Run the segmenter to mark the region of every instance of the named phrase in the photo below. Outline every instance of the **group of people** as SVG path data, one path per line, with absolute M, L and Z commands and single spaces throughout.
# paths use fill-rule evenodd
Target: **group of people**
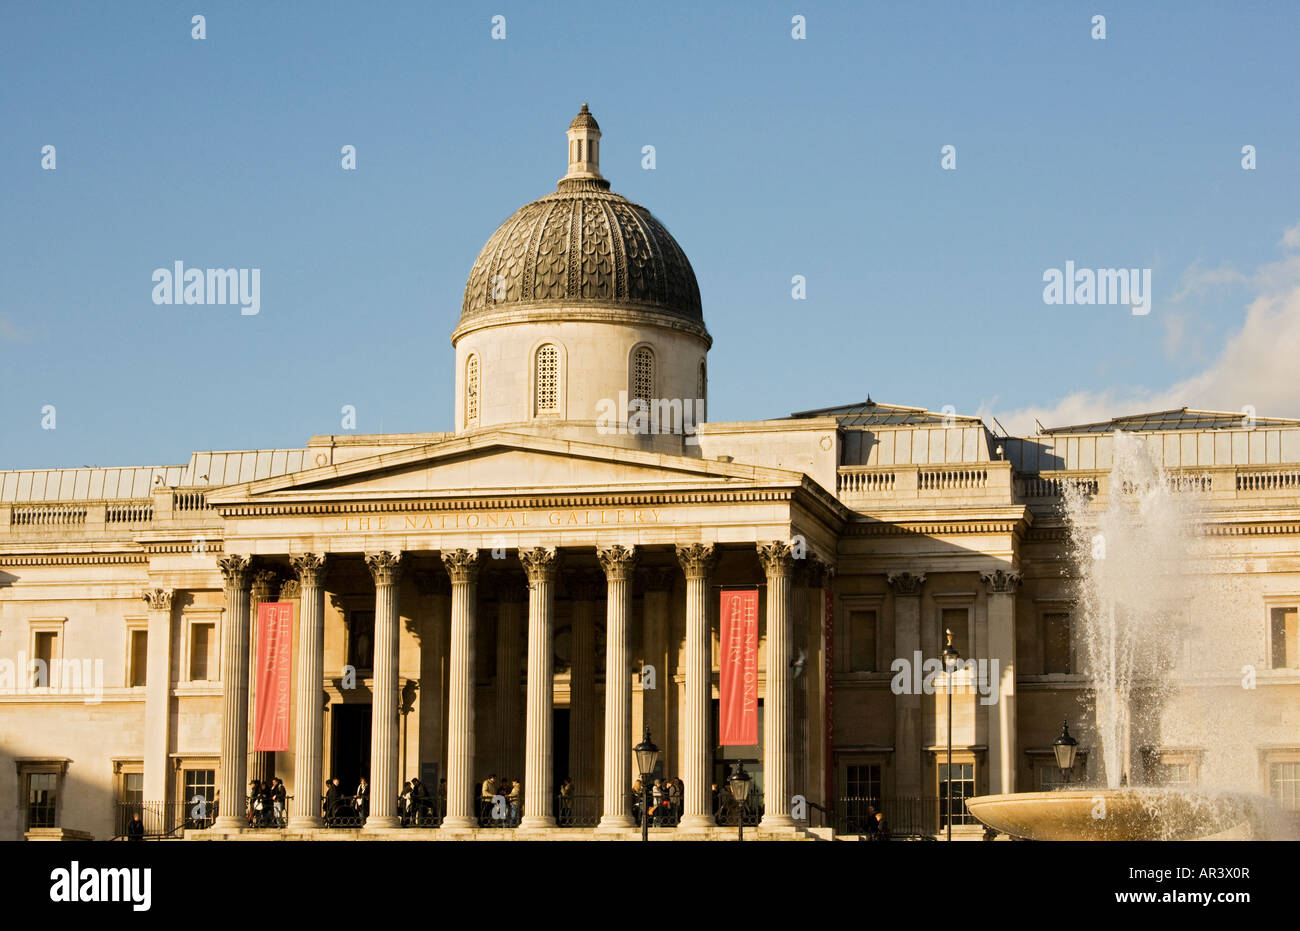
M 683 808 L 684 786 L 680 778 L 654 778 L 650 787 L 648 815 L 651 826 L 675 826 L 680 820 Z M 633 783 L 633 811 L 636 822 L 640 826 L 645 816 L 642 810 L 646 804 L 646 787 L 640 778 Z
M 403 826 L 432 824 L 436 821 L 436 814 L 428 788 L 419 778 L 414 778 L 405 782 L 398 800 L 398 813 Z M 445 803 L 446 787 L 446 780 L 442 778 L 439 791 L 440 800 Z
M 287 802 L 287 793 L 284 785 L 278 777 L 273 777 L 267 781 L 255 779 L 250 784 L 247 816 L 250 827 L 284 827 Z
M 513 828 L 518 826 L 522 815 L 523 803 L 522 781 L 499 777 L 493 772 L 482 782 L 480 789 L 480 802 L 479 823 L 481 827 L 502 826 Z M 504 797 L 504 810 L 499 809 L 495 800 L 498 795 Z

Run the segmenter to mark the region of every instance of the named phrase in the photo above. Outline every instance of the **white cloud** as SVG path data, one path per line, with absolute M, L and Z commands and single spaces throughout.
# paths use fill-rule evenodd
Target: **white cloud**
M 1249 282 L 1257 294 L 1247 307 L 1242 327 L 1225 342 L 1220 352 L 1205 369 L 1166 388 L 1147 391 L 1110 390 L 1077 392 L 1059 400 L 1055 405 L 1029 407 L 1004 413 L 982 409 L 981 416 L 995 415 L 1011 434 L 1034 435 L 1037 420 L 1047 427 L 1098 422 L 1129 414 L 1186 407 L 1211 410 L 1239 411 L 1244 405 L 1253 405 L 1259 415 L 1300 417 L 1300 253 L 1259 268 L 1252 276 L 1240 276 L 1229 269 L 1199 270 L 1194 266 L 1184 278 L 1184 292 L 1191 284 L 1228 283 L 1239 280 Z M 1300 223 L 1285 232 L 1281 243 L 1288 248 L 1300 249 Z

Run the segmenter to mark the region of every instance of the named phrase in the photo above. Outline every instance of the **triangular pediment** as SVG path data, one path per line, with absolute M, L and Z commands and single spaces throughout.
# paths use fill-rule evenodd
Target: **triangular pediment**
M 208 501 L 216 507 L 250 502 L 363 500 L 435 496 L 569 494 L 659 489 L 786 485 L 799 485 L 803 477 L 800 473 L 683 456 L 653 453 L 592 443 L 560 440 L 515 433 L 495 432 L 398 450 L 334 465 L 327 465 L 209 492 Z

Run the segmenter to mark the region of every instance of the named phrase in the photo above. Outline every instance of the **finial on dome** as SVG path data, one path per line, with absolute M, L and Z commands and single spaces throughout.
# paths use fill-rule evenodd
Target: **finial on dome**
M 605 182 L 599 170 L 599 143 L 601 132 L 597 122 L 590 112 L 588 104 L 584 101 L 579 112 L 571 122 L 567 132 L 568 142 L 568 170 L 561 183 L 572 180 L 584 181 Z

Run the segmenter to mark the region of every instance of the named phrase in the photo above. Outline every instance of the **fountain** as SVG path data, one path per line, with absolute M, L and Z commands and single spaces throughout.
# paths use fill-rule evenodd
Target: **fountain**
M 1211 548 L 1204 533 L 1204 479 L 1167 476 L 1146 437 L 1116 431 L 1109 494 L 1103 507 L 1075 488 L 1068 490 L 1063 507 L 1069 527 L 1077 603 L 1076 651 L 1089 685 L 1079 734 L 1090 748 L 1084 786 L 1066 790 L 977 797 L 966 801 L 969 811 L 989 828 L 1020 838 L 1061 840 L 1214 839 L 1278 836 L 1286 820 L 1269 799 L 1259 795 L 1255 768 L 1260 744 L 1285 741 L 1279 721 L 1256 720 L 1258 692 L 1243 686 L 1243 675 L 1258 662 L 1261 644 L 1254 596 L 1228 567 L 1233 554 Z M 1200 778 L 1196 788 L 1136 785 L 1157 767 L 1155 757 L 1137 758 L 1139 749 L 1160 747 L 1197 748 Z

